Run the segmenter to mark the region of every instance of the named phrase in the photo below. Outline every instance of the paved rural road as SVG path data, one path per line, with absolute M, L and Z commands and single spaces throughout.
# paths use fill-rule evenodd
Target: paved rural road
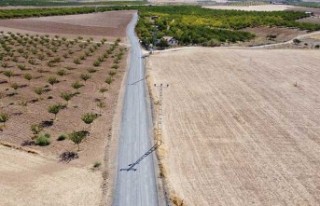
M 126 91 L 125 93 L 120 132 L 118 159 L 118 167 L 116 185 L 113 202 L 113 206 L 158 206 L 158 195 L 155 172 L 153 156 L 154 147 L 151 143 L 151 135 L 152 127 L 150 111 L 147 101 L 146 85 L 145 85 L 142 53 L 138 39 L 134 31 L 138 16 L 136 13 L 127 28 L 127 35 L 129 38 L 131 44 L 130 57 L 130 61 L 127 79 Z

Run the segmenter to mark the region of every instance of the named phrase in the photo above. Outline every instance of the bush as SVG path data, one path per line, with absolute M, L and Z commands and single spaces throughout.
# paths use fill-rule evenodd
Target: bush
M 62 76 L 66 75 L 66 71 L 63 69 L 61 69 L 57 71 L 57 75 Z
M 53 86 L 55 84 L 59 83 L 58 79 L 55 77 L 49 77 L 48 80 L 47 80 L 49 84 Z
M 90 73 L 94 73 L 98 71 L 99 70 L 92 68 L 90 68 L 86 70 Z
M 78 81 L 75 82 L 71 84 L 73 85 L 71 85 L 73 88 L 78 90 L 80 88 L 84 86 L 83 84 L 82 84 Z
M 32 124 L 31 126 L 31 130 L 35 136 L 36 135 L 39 134 L 43 129 L 42 125 L 38 124 Z
M 35 144 L 41 146 L 46 146 L 50 144 L 51 143 L 50 140 L 50 135 L 46 133 L 45 134 L 41 134 L 37 135 L 37 137 L 35 139 Z
M 99 60 L 96 60 L 93 64 L 93 66 L 98 67 L 102 64 L 101 63 Z
M 98 116 L 97 114 L 93 113 L 87 113 L 83 115 L 81 119 L 82 119 L 82 121 L 86 124 L 91 124 Z
M 67 135 L 63 134 L 61 135 L 57 138 L 57 141 L 62 141 L 66 139 L 67 137 Z
M 74 59 L 73 63 L 74 62 L 76 64 L 81 64 L 80 59 Z
M 109 86 L 112 82 L 112 77 L 110 76 L 108 76 L 105 81 L 105 83 L 109 84 Z
M 100 168 L 101 164 L 101 162 L 98 162 L 98 161 L 93 164 L 93 169 L 97 169 Z
M 80 78 L 86 82 L 87 80 L 91 78 L 92 77 L 88 74 L 82 74 L 81 73 Z
M 54 114 L 54 119 L 56 119 L 56 117 L 60 110 L 65 108 L 67 106 L 60 104 L 55 104 L 48 107 L 48 112 L 52 114 Z
M 8 121 L 9 117 L 8 115 L 4 113 L 0 113 L 0 123 L 4 123 L 4 124 Z
M 82 141 L 88 134 L 88 132 L 86 131 L 75 131 L 73 132 L 68 135 L 70 140 L 75 144 L 78 146 L 78 150 L 79 152 L 80 148 L 79 146 Z

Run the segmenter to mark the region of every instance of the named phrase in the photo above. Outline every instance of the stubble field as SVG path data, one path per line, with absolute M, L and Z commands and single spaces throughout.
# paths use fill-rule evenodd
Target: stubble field
M 320 102 L 320 72 L 318 67 L 320 60 L 318 50 L 275 50 L 187 48 L 175 51 L 167 51 L 151 56 L 148 62 L 149 79 L 156 106 L 159 110 L 159 88 L 153 85 L 169 84 L 169 87 L 164 86 L 162 104 L 162 137 L 163 143 L 160 154 L 164 166 L 163 173 L 171 191 L 181 198 L 186 205 L 287 205 L 320 205 L 320 199 Z

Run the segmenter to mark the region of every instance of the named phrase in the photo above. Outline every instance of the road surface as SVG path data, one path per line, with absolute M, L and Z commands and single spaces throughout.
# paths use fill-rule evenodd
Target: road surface
M 113 202 L 113 206 L 158 206 L 158 195 L 153 157 L 153 153 L 156 148 L 151 144 L 152 126 L 150 111 L 150 107 L 148 107 L 145 81 L 144 79 L 145 75 L 143 65 L 142 53 L 138 39 L 134 31 L 138 16 L 136 13 L 127 28 L 127 35 L 131 44 L 130 55 L 130 60 L 123 106 L 120 133 L 118 157 L 118 167 L 116 185 Z

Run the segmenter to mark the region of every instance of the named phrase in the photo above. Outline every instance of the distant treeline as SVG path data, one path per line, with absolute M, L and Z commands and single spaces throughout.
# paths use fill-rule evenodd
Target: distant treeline
M 111 6 L 107 7 L 75 7 L 27 9 L 20 9 L 0 10 L 0 19 L 44 16 L 63 15 L 91 13 L 98 11 L 123 10 L 138 10 L 140 17 L 136 29 L 137 33 L 143 44 L 147 47 L 151 44 L 156 43 L 159 47 L 164 47 L 168 46 L 166 41 L 162 40 L 164 36 L 171 36 L 175 38 L 180 45 L 195 45 L 212 46 L 219 45 L 224 42 L 229 42 L 246 41 L 252 39 L 255 35 L 248 32 L 241 31 L 241 29 L 249 27 L 266 26 L 277 26 L 297 28 L 304 30 L 311 31 L 320 30 L 319 24 L 297 22 L 296 20 L 309 16 L 303 12 L 291 11 L 259 12 L 255 11 L 216 10 L 207 9 L 196 6 Z
M 98 5 L 96 4 L 103 5 L 141 5 L 145 3 L 144 1 L 104 1 L 84 2 L 79 1 L 61 0 L 0 0 L 0 6 L 85 6 Z

